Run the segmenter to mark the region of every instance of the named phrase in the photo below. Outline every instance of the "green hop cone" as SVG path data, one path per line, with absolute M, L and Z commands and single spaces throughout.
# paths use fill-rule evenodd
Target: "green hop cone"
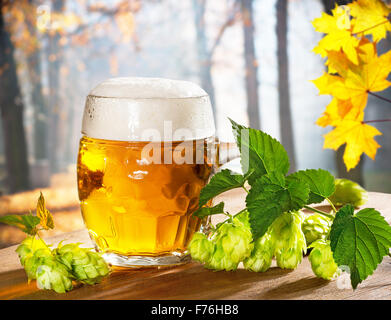
M 366 203 L 368 199 L 368 195 L 367 191 L 358 184 L 357 183 L 347 179 L 335 179 L 335 193 L 328 198 L 333 202 L 333 204 L 338 206 L 342 206 L 346 204 L 350 204 L 356 207 L 358 207 Z
M 304 217 L 301 212 L 297 211 L 298 212 L 286 212 L 279 216 L 273 223 L 270 230 L 275 243 L 274 255 L 276 256 L 277 264 L 280 268 L 287 269 L 295 269 L 302 260 L 303 256 L 303 252 L 306 253 L 306 242 L 304 234 L 301 227 Z
M 38 267 L 42 262 L 45 257 L 51 256 L 51 252 L 49 248 L 48 248 L 43 240 L 31 236 L 27 236 L 17 248 L 16 251 L 17 252 L 22 266 L 24 267 L 29 280 L 36 279 L 36 271 Z
M 302 225 L 302 230 L 305 236 L 306 240 L 307 246 L 313 242 L 319 239 L 326 239 L 327 235 L 329 234 L 332 223 L 331 219 L 321 214 L 315 213 L 317 214 L 312 214 L 306 217 Z
M 49 254 L 51 253 L 49 248 L 48 248 L 43 240 L 31 236 L 27 236 L 21 243 L 17 248 L 16 251 L 19 257 L 22 266 L 25 266 L 26 260 L 34 255 L 34 252 L 39 249 L 42 249 Z
M 99 283 L 103 278 L 109 274 L 110 270 L 107 264 L 98 252 L 94 252 L 87 248 L 80 248 L 79 244 L 75 244 L 67 244 L 63 246 L 61 244 L 54 251 L 57 260 L 64 264 L 70 271 L 75 278 L 75 279 L 84 283 L 91 284 Z
M 338 266 L 334 261 L 333 256 L 330 245 L 330 241 L 321 239 L 317 240 L 310 245 L 309 248 L 313 248 L 309 256 L 309 260 L 311 264 L 312 269 L 315 275 L 322 278 L 327 280 L 331 280 L 335 278 L 339 275 L 339 271 Z
M 198 232 L 193 235 L 193 238 L 189 244 L 188 248 L 191 255 L 192 259 L 198 261 L 202 263 L 208 262 L 214 249 L 214 244 L 209 240 L 208 240 L 206 235 L 202 233 Z
M 36 272 L 39 266 L 43 264 L 46 259 L 52 257 L 52 255 L 50 251 L 45 248 L 36 249 L 33 255 L 26 258 L 24 267 L 29 280 L 34 279 L 36 279 Z
M 234 218 L 232 222 L 227 222 L 220 226 L 212 241 L 214 245 L 213 251 L 208 262 L 207 262 L 205 266 L 210 269 L 231 271 L 236 270 L 240 262 L 250 256 L 253 247 L 252 240 L 252 235 L 248 219 L 248 212 L 243 212 L 243 213 Z
M 58 293 L 64 293 L 72 289 L 72 284 L 71 275 L 65 265 L 58 261 L 52 256 L 44 257 L 36 271 L 37 286 L 41 289 L 53 290 Z
M 268 232 L 262 236 L 263 237 L 258 238 L 251 253 L 250 257 L 246 258 L 243 262 L 245 268 L 252 271 L 257 272 L 264 272 L 268 270 L 271 266 L 272 260 L 274 253 L 274 238 Z

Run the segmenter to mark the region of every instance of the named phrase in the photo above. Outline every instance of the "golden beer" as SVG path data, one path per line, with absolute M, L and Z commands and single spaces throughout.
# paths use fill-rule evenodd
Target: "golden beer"
M 198 207 L 200 191 L 207 182 L 212 170 L 215 129 L 213 115 L 208 95 L 198 86 L 189 82 L 162 79 L 144 78 L 114 78 L 103 82 L 93 89 L 87 97 L 84 111 L 78 161 L 78 188 L 82 215 L 90 236 L 98 250 L 104 253 L 103 257 L 111 264 L 124 267 L 156 266 L 180 264 L 189 260 L 186 247 L 192 236 L 201 226 L 200 220 L 191 215 Z
M 173 159 L 177 158 L 174 153 L 183 153 L 184 144 L 195 150 L 200 143 L 195 141 L 185 142 L 173 142 L 170 146 L 166 146 L 162 143 L 154 143 L 153 150 L 161 149 L 161 164 L 149 163 L 143 160 L 142 152 L 147 142 L 133 142 L 109 141 L 83 137 L 80 142 L 80 149 L 78 161 L 78 186 L 82 212 L 85 223 L 100 250 L 112 252 L 123 255 L 164 255 L 170 253 L 181 253 L 185 251 L 186 247 L 194 232 L 200 228 L 200 219 L 191 216 L 198 206 L 200 190 L 206 183 L 211 172 L 212 166 L 207 160 L 207 144 L 205 143 L 205 158 L 202 164 L 196 164 L 195 151 L 193 164 L 164 164 L 164 154 L 170 153 Z

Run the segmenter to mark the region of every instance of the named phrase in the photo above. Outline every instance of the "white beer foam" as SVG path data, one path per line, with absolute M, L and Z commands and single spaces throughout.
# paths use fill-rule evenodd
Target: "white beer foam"
M 93 89 L 88 96 L 85 105 L 82 128 L 82 133 L 87 136 L 99 139 L 125 141 L 176 141 L 202 139 L 213 136 L 215 132 L 213 114 L 209 98 L 206 92 L 196 84 L 190 82 L 155 78 L 114 78 L 103 82 Z

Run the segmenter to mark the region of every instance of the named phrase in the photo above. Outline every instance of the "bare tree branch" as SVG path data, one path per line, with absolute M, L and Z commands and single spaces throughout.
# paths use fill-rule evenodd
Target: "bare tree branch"
M 239 14 L 240 10 L 239 1 L 235 0 L 226 20 L 220 28 L 218 33 L 212 46 L 210 50 L 209 51 L 209 55 L 212 57 L 216 48 L 218 47 L 224 34 L 226 29 L 231 26 L 236 22 L 238 14 Z

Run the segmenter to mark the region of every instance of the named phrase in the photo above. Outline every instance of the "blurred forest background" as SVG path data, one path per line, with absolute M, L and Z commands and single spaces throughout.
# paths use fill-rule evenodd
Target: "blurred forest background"
M 33 208 L 39 194 L 38 189 L 43 190 L 50 209 L 55 211 L 55 218 L 66 232 L 82 226 L 81 219 L 69 221 L 70 214 L 76 212 L 80 219 L 76 188 L 76 162 L 84 102 L 89 90 L 105 79 L 118 76 L 140 76 L 184 79 L 198 83 L 208 92 L 212 100 L 219 137 L 224 141 L 233 141 L 227 117 L 267 132 L 283 143 L 291 158 L 291 170 L 322 167 L 331 171 L 337 176 L 353 178 L 371 191 L 391 192 L 391 125 L 387 123 L 375 123 L 383 135 L 376 138 L 381 147 L 374 162 L 364 155 L 359 166 L 347 174 L 342 159 L 343 148 L 337 152 L 323 149 L 323 134 L 331 130 L 318 127 L 315 122 L 331 99 L 326 96 L 318 96 L 316 87 L 309 81 L 320 76 L 324 68 L 322 60 L 311 51 L 323 35 L 314 31 L 310 22 L 324 11 L 330 11 L 336 3 L 345 4 L 350 1 L 319 0 L 145 0 L 0 0 L 0 108 L 1 112 L 0 133 L 0 208 L 0 214 L 25 212 Z M 379 100 L 370 99 L 366 115 L 371 119 L 390 118 L 391 106 Z M 0 235 L 0 245 L 14 242 L 18 233 L 2 231 Z M 390 38 L 381 43 L 380 51 L 391 48 Z M 391 89 L 381 94 L 391 99 Z

